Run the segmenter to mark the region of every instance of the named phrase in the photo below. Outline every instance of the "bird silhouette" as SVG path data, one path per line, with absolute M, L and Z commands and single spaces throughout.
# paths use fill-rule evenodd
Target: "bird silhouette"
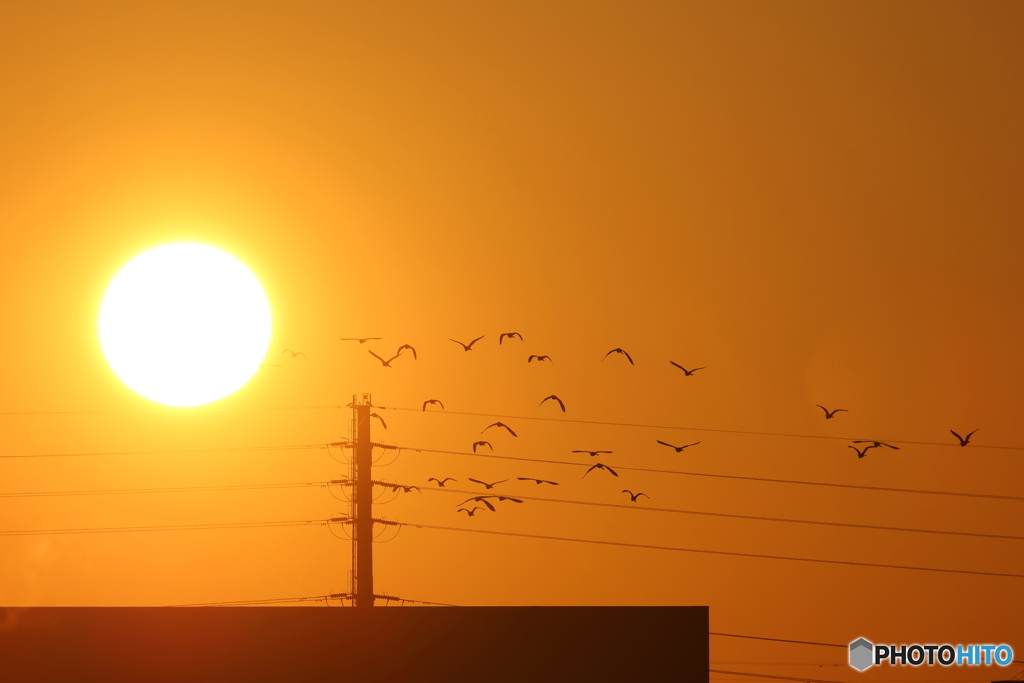
M 835 413 L 840 412 L 850 412 L 846 409 L 834 409 L 830 411 L 821 405 L 816 405 L 824 411 L 825 415 L 825 419 L 833 419 Z
M 607 357 L 613 353 L 618 353 L 624 355 L 632 366 L 634 364 L 633 360 L 627 352 L 620 348 L 615 348 L 606 353 L 602 360 L 606 359 Z
M 532 481 L 539 485 L 544 484 L 559 485 L 559 483 L 547 480 L 543 480 L 534 478 L 522 477 L 517 477 L 517 480 Z
M 660 444 L 674 449 L 678 453 L 692 446 L 697 445 L 702 442 L 696 442 L 682 446 L 676 446 L 659 440 L 655 440 Z
M 697 371 L 702 369 L 706 369 L 707 366 L 703 366 L 695 368 L 688 370 L 681 365 L 670 360 L 670 364 L 682 370 L 685 374 L 685 376 L 691 376 Z
M 870 445 L 863 448 L 863 450 L 858 449 L 854 446 L 848 444 L 848 447 L 854 449 L 857 454 L 858 458 L 862 458 L 866 456 L 866 451 L 875 447 Z
M 634 494 L 631 490 L 622 490 L 622 492 L 629 494 L 630 498 L 631 498 L 631 502 L 636 502 L 639 496 L 643 496 L 649 499 L 650 497 L 646 494 L 642 492 L 638 492 Z
M 473 517 L 475 515 L 476 511 L 486 509 L 482 507 L 475 507 L 470 510 L 465 508 L 459 508 L 456 512 L 466 512 L 469 517 Z
M 618 474 L 611 468 L 605 465 L 600 463 L 596 463 L 587 470 L 583 476 L 584 477 L 588 475 L 591 471 L 595 469 L 599 469 L 606 470 L 614 476 L 618 477 Z
M 517 338 L 521 341 L 525 341 L 524 340 L 520 333 L 516 332 L 510 333 L 501 333 L 499 337 L 499 345 L 501 345 L 504 338 Z
M 528 363 L 529 363 L 536 359 L 538 362 L 543 361 L 547 361 L 553 363 L 552 359 L 547 355 L 530 355 L 528 358 Z
M 437 482 L 438 486 L 442 488 L 445 487 L 445 483 L 448 481 L 457 481 L 459 480 L 449 477 L 442 479 L 440 479 L 433 477 L 427 479 L 428 482 L 433 481 Z
M 306 355 L 302 352 L 295 352 L 290 349 L 283 349 L 282 354 L 286 353 L 290 353 L 292 358 L 293 358 L 297 356 L 301 356 L 305 359 L 306 359 Z
M 493 451 L 493 446 L 487 441 L 477 441 L 472 444 L 472 449 L 475 454 L 478 446 L 482 447 L 485 445 L 491 450 Z
M 382 362 L 383 366 L 388 368 L 392 367 L 391 362 L 398 358 L 402 354 L 398 354 L 386 360 L 371 350 L 367 350 L 370 354 Z
M 425 412 L 427 405 L 433 404 L 436 405 L 440 405 L 443 410 L 444 406 L 440 400 L 434 399 L 430 399 L 423 402 L 422 410 Z
M 395 355 L 400 355 L 403 351 L 407 349 L 412 351 L 414 358 L 414 360 L 418 360 L 417 352 L 415 348 L 409 344 L 404 344 L 398 348 Z
M 281 365 L 279 364 L 263 364 L 259 366 L 260 368 L 271 367 L 281 367 Z
M 362 344 L 366 343 L 367 341 L 374 340 L 379 340 L 382 338 L 338 338 L 342 341 L 356 341 Z
M 957 438 L 960 443 L 959 446 L 964 447 L 968 445 L 971 437 L 978 429 L 976 429 L 966 435 L 966 437 L 961 437 L 956 431 L 950 430 L 951 433 Z
M 387 488 L 396 491 L 400 490 L 406 493 L 408 493 L 415 489 L 417 492 L 422 493 L 419 487 L 415 486 L 407 486 L 394 484 L 392 485 L 388 485 Z
M 489 429 L 493 427 L 498 427 L 505 428 L 513 437 L 517 437 L 517 434 L 509 427 L 502 422 L 499 421 L 490 425 L 484 429 L 481 433 L 485 432 Z
M 608 451 L 600 450 L 596 451 L 580 450 L 573 450 L 572 453 L 584 453 L 588 454 L 592 457 L 596 457 L 599 454 L 610 454 L 614 452 Z
M 545 402 L 549 400 L 553 400 L 557 402 L 560 407 L 562 412 L 566 412 L 565 406 L 563 402 L 560 398 L 555 395 L 550 395 L 542 400 L 539 406 L 542 406 Z
M 484 337 L 486 335 L 483 335 L 471 341 L 468 345 L 460 341 L 453 339 L 449 340 L 461 345 L 465 351 L 470 351 L 475 343 Z
M 373 418 L 377 418 L 381 423 L 384 429 L 387 430 L 387 426 L 386 423 L 382 417 L 376 413 L 371 413 L 370 412 L 369 417 Z
M 895 450 L 899 450 L 899 447 L 893 446 L 889 444 L 882 442 L 878 441 L 862 440 L 854 440 L 853 443 L 871 443 L 873 447 L 877 448 L 878 447 L 884 446 Z
M 509 480 L 503 480 L 497 481 L 493 483 L 487 483 L 477 479 L 469 478 L 469 481 L 483 485 L 488 490 L 492 489 L 495 485 L 506 482 Z
M 458 505 L 464 505 L 470 502 L 476 502 L 481 503 L 487 507 L 490 511 L 496 511 L 496 509 L 487 499 L 495 496 L 477 496 L 466 500 Z
M 523 503 L 523 500 L 505 496 L 499 496 L 495 496 L 499 502 L 504 501 L 508 501 L 516 503 Z

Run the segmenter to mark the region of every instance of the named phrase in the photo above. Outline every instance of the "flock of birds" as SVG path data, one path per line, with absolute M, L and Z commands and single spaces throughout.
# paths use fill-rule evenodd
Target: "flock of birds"
M 510 502 L 519 504 L 524 503 L 522 499 L 496 494 L 483 494 L 466 499 L 457 506 L 456 513 L 465 512 L 468 517 L 474 517 L 479 510 L 496 511 L 495 503 Z M 871 448 L 886 448 L 899 451 L 899 447 L 881 441 L 867 440 L 855 440 L 848 447 L 856 452 L 858 459 L 865 457 Z M 411 352 L 414 360 L 418 360 L 417 350 L 411 344 L 402 344 L 391 357 L 386 359 L 369 349 L 368 353 L 388 368 L 407 351 Z M 595 471 L 603 471 L 614 477 L 620 477 L 614 469 L 600 462 L 596 462 L 587 469 L 582 478 Z M 630 365 L 635 365 L 632 356 L 623 348 L 612 348 L 602 358 L 602 362 L 614 354 L 623 356 Z M 508 483 L 509 479 L 490 482 L 468 477 L 469 482 L 482 486 L 488 492 L 500 484 Z M 469 353 L 487 335 L 482 335 L 466 343 L 455 339 L 449 339 Z M 657 439 L 658 444 L 673 449 L 675 453 L 683 453 L 686 449 L 699 445 L 700 441 L 679 446 Z M 481 434 L 493 428 L 504 430 L 513 437 L 518 437 L 517 433 L 505 423 L 498 421 L 486 426 Z M 532 482 L 536 485 L 546 485 L 559 486 L 560 482 L 530 477 L 516 477 L 517 481 Z M 505 332 L 498 335 L 499 346 L 506 340 L 526 341 L 519 332 Z M 689 368 L 670 360 L 670 364 L 683 372 L 685 377 L 690 377 L 707 366 Z M 821 405 L 816 406 L 823 411 L 825 420 L 834 419 L 838 413 L 851 411 L 844 408 L 829 409 Z M 559 396 L 552 394 L 541 400 L 539 407 L 550 401 L 556 402 L 561 412 L 566 413 L 566 405 Z M 954 430 L 950 431 L 962 447 L 967 446 L 976 429 L 962 436 Z M 620 492 L 628 495 L 631 503 L 636 503 L 640 497 L 651 499 L 646 493 L 624 489 Z M 609 450 L 572 450 L 573 454 L 583 454 L 595 457 L 613 453 Z M 527 357 L 527 363 L 538 362 L 554 363 L 549 355 L 532 354 Z M 436 483 L 438 487 L 444 488 L 447 482 L 458 482 L 454 477 L 431 477 L 426 481 Z M 444 403 L 438 399 L 428 399 L 422 402 L 422 411 L 426 411 L 429 406 L 437 406 L 444 410 Z M 471 444 L 473 453 L 484 446 L 493 451 L 494 447 L 488 440 L 477 440 Z M 346 342 L 356 342 L 361 345 L 371 341 L 382 341 L 377 337 L 361 338 L 340 338 Z M 291 354 L 291 358 L 306 357 L 304 353 L 285 348 L 281 354 Z M 419 487 L 394 485 L 393 488 L 409 492 Z M 371 417 L 378 419 L 386 430 L 387 425 L 379 415 L 371 412 Z M 267 364 L 259 367 L 281 367 Z

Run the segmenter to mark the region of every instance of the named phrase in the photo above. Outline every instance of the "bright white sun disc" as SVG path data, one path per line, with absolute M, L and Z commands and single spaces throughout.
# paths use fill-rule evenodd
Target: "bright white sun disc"
M 118 377 L 134 391 L 151 400 L 170 406 L 197 406 L 219 399 L 239 389 L 252 377 L 267 352 L 271 331 L 271 316 L 268 301 L 256 277 L 238 260 L 219 250 L 199 244 L 184 243 L 158 247 L 142 254 L 127 264 L 111 282 L 101 306 L 99 322 L 100 341 L 107 360 Z

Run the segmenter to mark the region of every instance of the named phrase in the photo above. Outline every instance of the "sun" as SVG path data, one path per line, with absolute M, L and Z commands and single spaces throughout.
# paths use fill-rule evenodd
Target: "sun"
M 269 303 L 256 277 L 237 259 L 215 248 L 189 242 L 157 247 L 134 258 L 114 277 L 104 297 L 99 314 L 99 334 L 103 351 L 114 372 L 129 388 L 151 400 L 169 406 L 197 406 L 222 398 L 241 388 L 257 370 L 268 349 L 272 329 Z

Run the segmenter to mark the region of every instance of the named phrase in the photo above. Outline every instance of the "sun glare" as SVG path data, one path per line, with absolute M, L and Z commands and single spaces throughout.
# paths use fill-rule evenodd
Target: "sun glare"
M 99 316 L 100 341 L 109 364 L 120 379 L 134 391 L 151 400 L 170 406 L 198 406 L 234 393 L 252 377 L 267 352 L 271 331 L 270 306 L 256 277 L 237 259 L 212 247 L 185 243 L 158 247 L 136 257 L 115 276 L 104 297 Z

